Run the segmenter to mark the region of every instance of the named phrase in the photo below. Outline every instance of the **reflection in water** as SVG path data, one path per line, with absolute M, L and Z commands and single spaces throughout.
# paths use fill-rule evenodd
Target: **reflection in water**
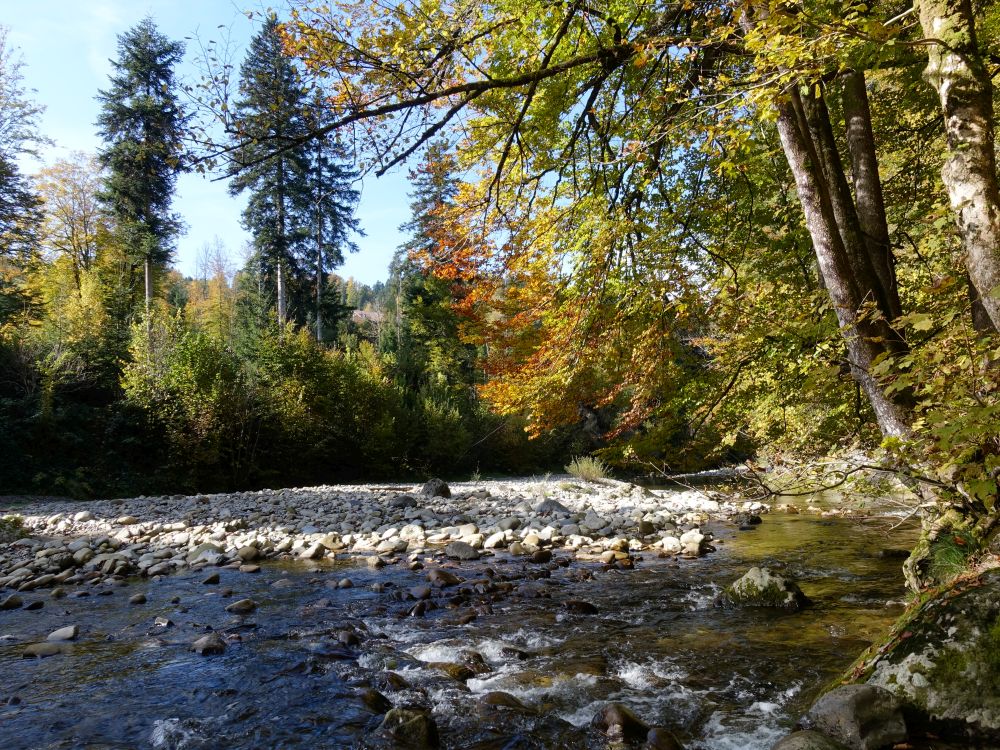
M 267 565 L 256 576 L 223 569 L 221 586 L 205 587 L 198 572 L 153 582 L 139 581 L 108 596 L 49 600 L 41 611 L 0 612 L 0 723 L 4 748 L 146 747 L 167 748 L 380 747 L 373 734 L 385 710 L 366 688 L 375 687 L 394 704 L 432 707 L 445 748 L 604 747 L 587 725 L 605 700 L 626 703 L 649 724 L 672 727 L 692 749 L 768 748 L 807 706 L 817 689 L 836 674 L 896 616 L 903 587 L 898 562 L 875 555 L 886 546 L 907 547 L 913 531 L 885 538 L 886 520 L 856 521 L 773 514 L 755 531 L 737 532 L 718 524 L 719 552 L 697 560 L 643 559 L 634 571 L 604 571 L 600 565 L 573 563 L 525 586 L 524 576 L 539 568 L 505 556 L 466 564 L 458 572 L 467 579 L 510 580 L 513 593 L 500 595 L 465 625 L 446 604 L 422 617 L 405 617 L 414 602 L 394 593 L 425 582 L 424 573 L 392 568 L 376 571 L 352 563 Z M 752 565 L 768 565 L 795 579 L 816 605 L 800 613 L 718 609 L 712 605 L 718 592 Z M 41 660 L 21 659 L 22 647 L 71 622 L 80 625 L 81 636 L 67 654 Z M 230 644 L 222 656 L 200 658 L 189 650 L 190 643 L 213 628 Z M 529 711 L 481 706 L 479 697 L 497 689 L 515 696 Z M 228 615 L 223 607 L 241 597 L 253 597 L 260 608 L 246 619 Z M 470 665 L 475 674 L 454 680 L 436 662 Z M 560 605 L 576 599 L 592 603 L 598 614 L 579 614 Z M 126 596 L 146 592 L 149 604 L 129 607 Z M 391 583 L 381 595 L 370 590 L 375 581 Z M 593 580 L 579 580 L 581 570 L 593 571 Z M 153 625 L 157 617 L 170 619 L 170 627 Z M 335 587 L 347 575 L 354 588 Z

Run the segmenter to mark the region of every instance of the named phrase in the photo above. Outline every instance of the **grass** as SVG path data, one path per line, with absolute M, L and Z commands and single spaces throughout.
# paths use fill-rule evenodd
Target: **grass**
M 609 473 L 608 468 L 600 459 L 589 456 L 581 456 L 573 459 L 565 468 L 568 474 L 585 481 L 594 481 L 607 478 Z
M 28 535 L 21 518 L 17 516 L 5 516 L 0 519 L 0 543 L 6 543 L 14 541 Z
M 941 536 L 933 542 L 930 552 L 929 571 L 935 580 L 944 581 L 951 580 L 965 571 L 968 566 L 968 560 L 970 553 L 974 550 L 972 537 L 960 531 L 952 531 Z

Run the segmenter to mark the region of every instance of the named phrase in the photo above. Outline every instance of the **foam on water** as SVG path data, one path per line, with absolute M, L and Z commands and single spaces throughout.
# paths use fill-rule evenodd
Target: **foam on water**
M 763 723 L 756 717 L 752 724 L 745 726 L 738 726 L 727 724 L 729 718 L 718 712 L 714 712 L 703 728 L 703 737 L 689 746 L 691 750 L 769 750 L 788 730 L 771 721 Z

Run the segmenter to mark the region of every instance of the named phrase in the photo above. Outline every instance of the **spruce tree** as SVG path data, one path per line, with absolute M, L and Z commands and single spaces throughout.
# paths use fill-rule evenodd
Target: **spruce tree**
M 279 327 L 288 320 L 288 276 L 301 276 L 301 259 L 305 254 L 310 235 L 309 160 L 306 146 L 298 144 L 308 129 L 305 114 L 306 91 L 298 71 L 283 50 L 277 18 L 272 15 L 251 42 L 247 57 L 240 69 L 239 98 L 235 107 L 234 159 L 229 168 L 231 194 L 236 195 L 249 190 L 249 200 L 243 215 L 244 226 L 251 233 L 268 286 L 274 287 Z
M 350 308 L 341 304 L 338 296 L 325 294 L 328 272 L 343 263 L 345 250 L 354 253 L 358 248 L 351 235 L 363 234 L 354 212 L 360 195 L 353 185 L 359 174 L 347 161 L 344 147 L 331 133 L 312 139 L 309 156 L 309 178 L 313 207 L 311 226 L 311 266 L 315 275 L 315 332 L 317 341 L 321 342 L 335 331 L 338 320 L 346 315 Z M 323 124 L 322 114 L 325 110 L 321 96 L 317 95 L 314 104 L 312 123 L 314 131 Z
M 249 201 L 243 216 L 244 225 L 252 235 L 268 286 L 274 289 L 279 322 L 314 320 L 317 339 L 322 341 L 344 311 L 333 296 L 324 294 L 328 272 L 342 262 L 344 251 L 357 250 L 350 236 L 359 231 L 354 212 L 359 193 L 352 187 L 357 174 L 346 162 L 343 148 L 331 134 L 307 142 L 305 136 L 322 124 L 325 104 L 320 95 L 312 98 L 294 63 L 284 52 L 277 19 L 272 15 L 252 41 L 240 72 L 239 97 L 234 110 L 234 158 L 230 166 L 230 191 L 234 195 L 249 191 Z
M 144 268 L 144 295 L 147 321 L 152 301 L 154 267 L 163 266 L 169 261 L 175 238 L 181 229 L 181 221 L 170 209 L 177 176 L 183 167 L 183 138 L 187 117 L 176 96 L 174 67 L 182 58 L 184 46 L 163 36 L 148 17 L 118 38 L 118 59 L 114 61 L 110 88 L 97 96 L 102 108 L 96 124 L 106 145 L 99 153 L 99 161 L 109 171 L 101 197 L 116 219 L 129 250 L 133 271 L 140 262 Z

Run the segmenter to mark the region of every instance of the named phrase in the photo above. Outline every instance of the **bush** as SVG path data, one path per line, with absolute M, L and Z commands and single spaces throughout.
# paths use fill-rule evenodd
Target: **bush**
M 608 468 L 600 459 L 589 456 L 581 456 L 573 459 L 565 468 L 568 473 L 577 478 L 586 481 L 594 481 L 608 478 Z

